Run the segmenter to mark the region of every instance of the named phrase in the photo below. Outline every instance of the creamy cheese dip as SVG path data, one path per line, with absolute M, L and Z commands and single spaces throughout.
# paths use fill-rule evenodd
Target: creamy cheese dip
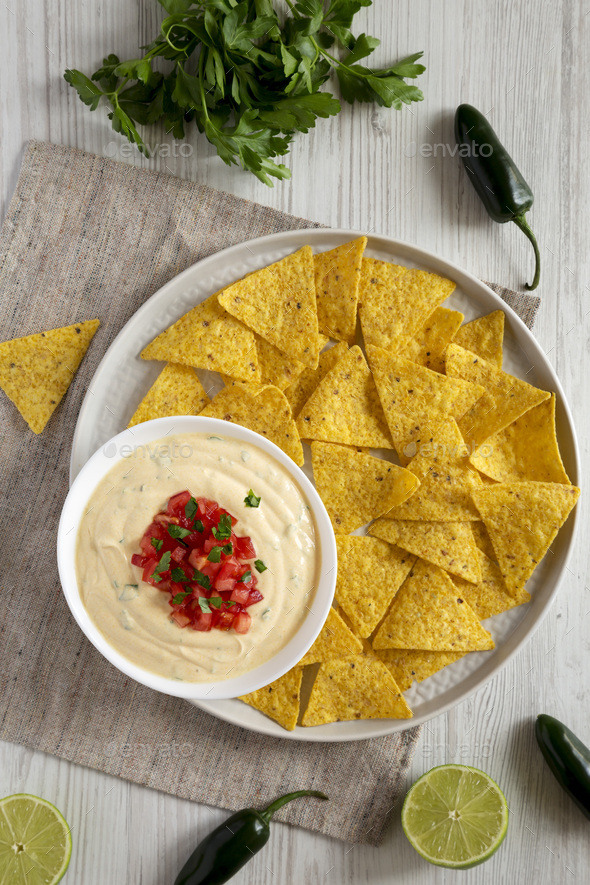
M 312 604 L 319 577 L 319 560 L 313 516 L 305 496 L 281 464 L 251 445 L 234 439 L 204 434 L 183 434 L 133 448 L 111 470 L 92 494 L 79 528 L 76 555 L 76 573 L 82 602 L 102 635 L 121 654 L 138 666 L 168 678 L 197 682 L 208 682 L 234 678 L 266 662 L 290 641 L 303 622 Z M 238 518 L 234 533 L 251 537 L 258 556 L 268 567 L 258 578 L 258 588 L 265 598 L 247 609 L 253 620 L 249 632 L 240 636 L 234 630 L 202 632 L 180 627 L 171 619 L 170 595 L 142 581 L 142 570 L 131 565 L 131 555 L 140 552 L 139 541 L 156 513 L 166 507 L 169 497 L 188 488 L 194 497 L 212 498 Z M 258 509 L 245 506 L 244 499 L 251 487 L 262 500 Z

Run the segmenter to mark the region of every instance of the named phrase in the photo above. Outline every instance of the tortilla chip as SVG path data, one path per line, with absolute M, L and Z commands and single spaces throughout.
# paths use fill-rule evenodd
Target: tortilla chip
M 414 681 L 420 682 L 464 656 L 467 652 L 454 652 L 396 649 L 384 649 L 374 651 L 379 660 L 383 662 L 393 677 L 402 692 L 408 690 Z
M 314 643 L 305 655 L 299 662 L 299 666 L 304 666 L 316 663 L 321 663 L 335 658 L 339 658 L 360 654 L 362 650 L 362 643 L 352 632 L 334 608 L 330 608 L 326 621 L 320 633 Z
M 446 351 L 446 375 L 481 384 L 487 392 L 458 422 L 459 428 L 467 444 L 471 446 L 477 446 L 506 427 L 530 409 L 550 397 L 550 393 L 538 389 L 516 377 L 497 369 L 492 365 L 481 358 L 451 342 Z
M 579 489 L 571 485 L 537 482 L 518 482 L 481 488 L 473 493 L 474 502 L 489 533 L 500 569 L 510 593 L 517 595 L 549 548 L 557 533 L 576 503 L 580 493 Z
M 415 561 L 415 557 L 400 549 L 380 540 L 367 537 L 336 535 L 338 554 L 338 576 L 335 594 L 335 599 L 348 618 L 356 635 L 364 639 L 371 634 L 386 612 L 395 594 L 405 579 Z
M 223 388 L 201 413 L 202 416 L 218 418 L 246 427 L 266 437 L 282 449 L 300 467 L 304 462 L 303 452 L 298 432 L 292 417 L 291 409 L 283 393 L 273 386 L 248 384 L 236 381 L 231 386 Z
M 457 418 L 459 415 L 455 406 L 460 400 L 460 410 L 471 407 L 484 390 L 475 385 L 469 388 L 396 354 L 390 353 L 380 348 L 368 345 L 367 353 L 377 389 L 397 454 L 404 465 L 418 452 L 422 441 L 428 440 L 443 422 L 450 416 Z
M 300 250 L 269 266 L 254 272 L 243 279 L 223 289 L 217 298 L 221 306 L 240 321 L 291 358 L 300 361 L 310 368 L 317 368 L 320 349 L 319 344 L 313 258 L 311 247 L 305 246 Z
M 41 433 L 69 387 L 94 335 L 100 324 L 99 319 L 88 321 L 0 343 L 0 386 L 16 407 L 34 433 Z
M 482 579 L 478 584 L 473 584 L 455 576 L 453 580 L 461 595 L 473 609 L 481 621 L 521 604 L 528 603 L 532 596 L 522 587 L 515 596 L 509 593 L 499 567 L 480 550 L 479 556 Z
M 334 660 L 321 665 L 312 689 L 308 705 L 302 719 L 302 726 L 314 726 L 339 721 L 382 718 L 411 718 L 412 714 L 398 686 L 384 664 L 372 657 L 359 656 L 341 660 Z
M 132 427 L 138 424 L 155 418 L 182 415 L 198 415 L 210 401 L 193 369 L 187 366 L 168 363 L 142 400 L 127 426 Z
M 296 666 L 281 677 L 263 688 L 238 698 L 277 722 L 287 730 L 294 730 L 299 714 L 301 683 L 304 669 L 300 666 Z
M 570 484 L 560 456 L 555 427 L 555 394 L 551 398 L 531 409 L 514 422 L 479 446 L 471 456 L 470 461 L 478 470 L 499 482 L 523 481 L 527 480 Z
M 301 437 L 349 445 L 379 448 L 393 448 L 387 425 L 373 378 L 360 347 L 354 345 L 326 375 L 301 410 L 297 419 L 297 426 Z
M 306 368 L 301 374 L 284 392 L 292 408 L 293 415 L 296 419 L 304 405 L 316 389 L 318 385 L 344 354 L 348 353 L 348 347 L 343 341 L 320 354 L 318 368 L 314 370 Z
M 478 583 L 482 579 L 479 563 L 478 552 L 469 523 L 399 521 L 384 518 L 375 522 L 368 530 L 371 535 L 396 545 L 444 569 L 453 575 L 457 575 L 473 583 Z
M 453 340 L 464 319 L 464 315 L 458 311 L 438 306 L 434 311 L 425 321 L 419 330 L 397 350 L 400 355 L 434 371 L 442 372 L 444 368 L 444 360 L 443 355 L 449 342 Z
M 472 500 L 472 491 L 482 486 L 479 474 L 469 463 L 468 452 L 455 420 L 451 418 L 444 422 L 427 442 L 422 443 L 419 452 L 406 466 L 420 481 L 420 486 L 412 497 L 386 514 L 387 518 L 407 520 L 460 522 L 479 519 L 479 514 Z
M 355 342 L 357 315 L 357 306 L 362 257 L 367 243 L 367 238 L 363 236 L 331 250 L 314 256 L 315 281 L 319 331 L 333 339 L 351 344 Z
M 407 268 L 370 258 L 363 258 L 359 291 L 359 314 L 365 344 L 372 344 L 388 349 L 395 350 L 418 331 L 429 316 L 455 290 L 455 284 L 449 280 L 420 270 Z
M 336 533 L 348 534 L 405 500 L 414 492 L 420 483 L 411 472 L 389 462 L 345 447 L 321 442 L 313 442 L 311 446 L 313 471 L 317 490 L 327 510 Z
M 280 350 L 259 336 L 255 336 L 258 360 L 260 368 L 261 383 L 272 385 L 283 391 L 292 384 L 296 383 L 301 374 L 306 371 L 313 372 L 314 370 L 306 368 L 304 364 L 288 357 Z M 329 338 L 320 334 L 319 339 L 320 351 L 326 344 Z
M 492 637 L 481 625 L 474 611 L 458 594 L 457 589 L 447 574 L 435 565 L 419 560 L 395 597 L 390 610 L 378 631 L 373 642 L 373 648 L 420 649 L 439 651 L 463 652 L 495 648 Z
M 502 370 L 504 325 L 505 315 L 502 310 L 496 310 L 487 315 L 478 318 L 464 325 L 455 336 L 454 343 L 483 358 L 498 370 Z
M 219 306 L 216 292 L 183 316 L 151 342 L 141 353 L 142 358 L 148 360 L 159 360 L 217 371 L 239 380 L 257 382 L 260 378 L 254 334 Z
M 479 521 L 470 523 L 476 546 L 491 560 L 496 561 L 496 555 L 490 538 L 487 530 L 483 522 Z

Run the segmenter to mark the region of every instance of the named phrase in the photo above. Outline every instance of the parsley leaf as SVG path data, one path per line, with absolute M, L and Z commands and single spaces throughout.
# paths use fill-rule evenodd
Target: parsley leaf
M 163 541 L 152 536 L 151 540 L 151 544 L 155 549 L 155 550 L 159 552 L 163 545 Z
M 166 551 L 162 556 L 159 562 L 155 568 L 152 574 L 152 579 L 158 584 L 162 579 L 162 573 L 163 573 L 169 570 L 170 565 L 171 551 Z
M 171 570 L 171 576 L 172 580 L 176 583 L 185 583 L 191 581 L 192 579 L 186 576 L 186 574 L 183 569 L 177 567 Z
M 258 559 L 254 561 L 254 563 L 256 570 L 260 573 L 266 571 L 268 567 L 265 564 L 262 560 Z
M 223 599 L 221 597 L 217 596 L 213 596 L 208 599 L 210 605 L 214 606 L 215 608 L 219 609 L 223 603 Z
M 219 563 L 221 560 L 221 553 L 224 553 L 226 555 L 231 555 L 233 551 L 233 545 L 230 543 L 222 546 L 217 546 L 212 548 L 207 558 L 209 562 Z
M 208 599 L 204 597 L 199 597 L 198 601 L 200 608 L 203 613 L 211 613 L 211 610 Z
M 186 597 L 193 595 L 191 591 L 187 591 L 185 592 L 180 592 L 172 598 L 172 602 L 174 605 L 178 605 L 182 603 Z
M 212 528 L 212 533 L 216 540 L 228 540 L 231 536 L 231 531 L 232 527 L 231 518 L 228 514 L 221 514 L 217 528 Z
M 192 520 L 194 519 L 198 510 L 198 506 L 196 501 L 194 497 L 191 497 L 185 506 L 185 515 L 187 519 Z
M 252 489 L 250 489 L 247 495 L 244 500 L 245 506 L 253 508 L 258 508 L 262 498 L 255 495 Z
M 247 570 L 237 581 L 242 582 L 246 583 L 251 581 L 251 570 Z
M 191 530 L 182 527 L 173 523 L 167 525 L 167 530 L 170 536 L 175 539 L 182 539 L 192 534 Z
M 195 569 L 194 571 L 192 580 L 194 581 L 208 591 L 211 587 L 211 582 L 209 577 L 198 570 Z

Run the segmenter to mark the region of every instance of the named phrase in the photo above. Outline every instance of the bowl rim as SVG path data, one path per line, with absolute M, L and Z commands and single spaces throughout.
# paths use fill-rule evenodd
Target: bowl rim
M 57 533 L 57 558 L 62 590 L 74 619 L 94 647 L 116 668 L 139 683 L 168 695 L 194 700 L 235 698 L 263 687 L 279 678 L 296 665 L 310 648 L 322 629 L 333 601 L 337 574 L 337 556 L 335 535 L 326 509 L 316 489 L 300 468 L 274 443 L 248 428 L 219 419 L 196 415 L 156 418 L 122 431 L 101 445 L 84 465 L 72 483 L 63 505 Z M 80 520 L 85 506 L 98 485 L 115 465 L 126 457 L 119 452 L 125 446 L 139 447 L 175 433 L 211 433 L 249 443 L 279 463 L 296 483 L 310 505 L 316 532 L 316 548 L 319 552 L 318 577 L 313 606 L 292 638 L 271 659 L 239 676 L 219 682 L 183 682 L 156 674 L 130 661 L 105 638 L 91 618 L 82 601 L 76 576 L 75 557 Z M 107 449 L 112 450 L 113 445 L 118 449 L 114 457 L 105 453 Z

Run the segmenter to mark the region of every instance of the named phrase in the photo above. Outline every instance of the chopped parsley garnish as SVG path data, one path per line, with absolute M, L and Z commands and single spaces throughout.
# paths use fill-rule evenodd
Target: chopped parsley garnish
M 211 588 L 211 582 L 209 577 L 198 570 L 195 570 L 193 576 L 193 580 L 205 589 L 207 590 Z
M 203 522 L 199 519 L 194 522 L 194 531 L 196 531 L 202 533 L 204 532 L 204 526 Z
M 171 552 L 167 550 L 162 556 L 159 562 L 155 568 L 152 574 L 152 578 L 155 582 L 159 583 L 162 579 L 162 574 L 168 570 L 170 566 Z
M 151 538 L 151 543 L 157 552 L 158 551 L 162 548 L 163 542 L 161 539 L 158 539 L 154 537 Z
M 256 570 L 260 573 L 266 571 L 268 567 L 265 564 L 262 560 L 258 559 L 254 561 L 254 563 Z
M 233 545 L 230 543 L 222 546 L 217 546 L 212 548 L 207 558 L 210 562 L 217 563 L 221 562 L 221 554 L 222 552 L 227 555 L 231 555 L 233 551 Z
M 180 568 L 177 567 L 172 570 L 171 575 L 172 580 L 176 583 L 185 583 L 190 581 L 192 579 L 187 577 L 185 572 Z
M 262 498 L 255 495 L 252 489 L 250 489 L 247 496 L 245 497 L 244 502 L 247 507 L 256 508 L 260 507 L 259 506 Z
M 192 595 L 191 591 L 187 591 L 185 592 L 181 592 L 177 594 L 173 597 L 172 602 L 174 605 L 178 605 L 182 603 L 188 596 Z
M 197 502 L 194 497 L 191 497 L 185 506 L 185 515 L 188 520 L 193 520 L 196 515 L 198 508 Z
M 175 539 L 182 539 L 192 534 L 192 530 L 184 528 L 176 524 L 170 523 L 167 527 L 168 532 L 171 537 Z
M 198 601 L 200 608 L 203 613 L 211 613 L 211 610 L 208 599 L 204 597 L 199 597 Z
M 251 579 L 251 570 L 247 570 L 237 581 L 246 583 L 250 581 Z
M 231 528 L 232 530 L 231 518 L 229 514 L 221 514 L 217 528 L 212 528 L 212 534 L 216 540 L 228 540 L 231 536 Z
M 223 599 L 221 597 L 217 596 L 213 596 L 208 599 L 210 605 L 214 606 L 215 608 L 219 609 L 223 603 Z

